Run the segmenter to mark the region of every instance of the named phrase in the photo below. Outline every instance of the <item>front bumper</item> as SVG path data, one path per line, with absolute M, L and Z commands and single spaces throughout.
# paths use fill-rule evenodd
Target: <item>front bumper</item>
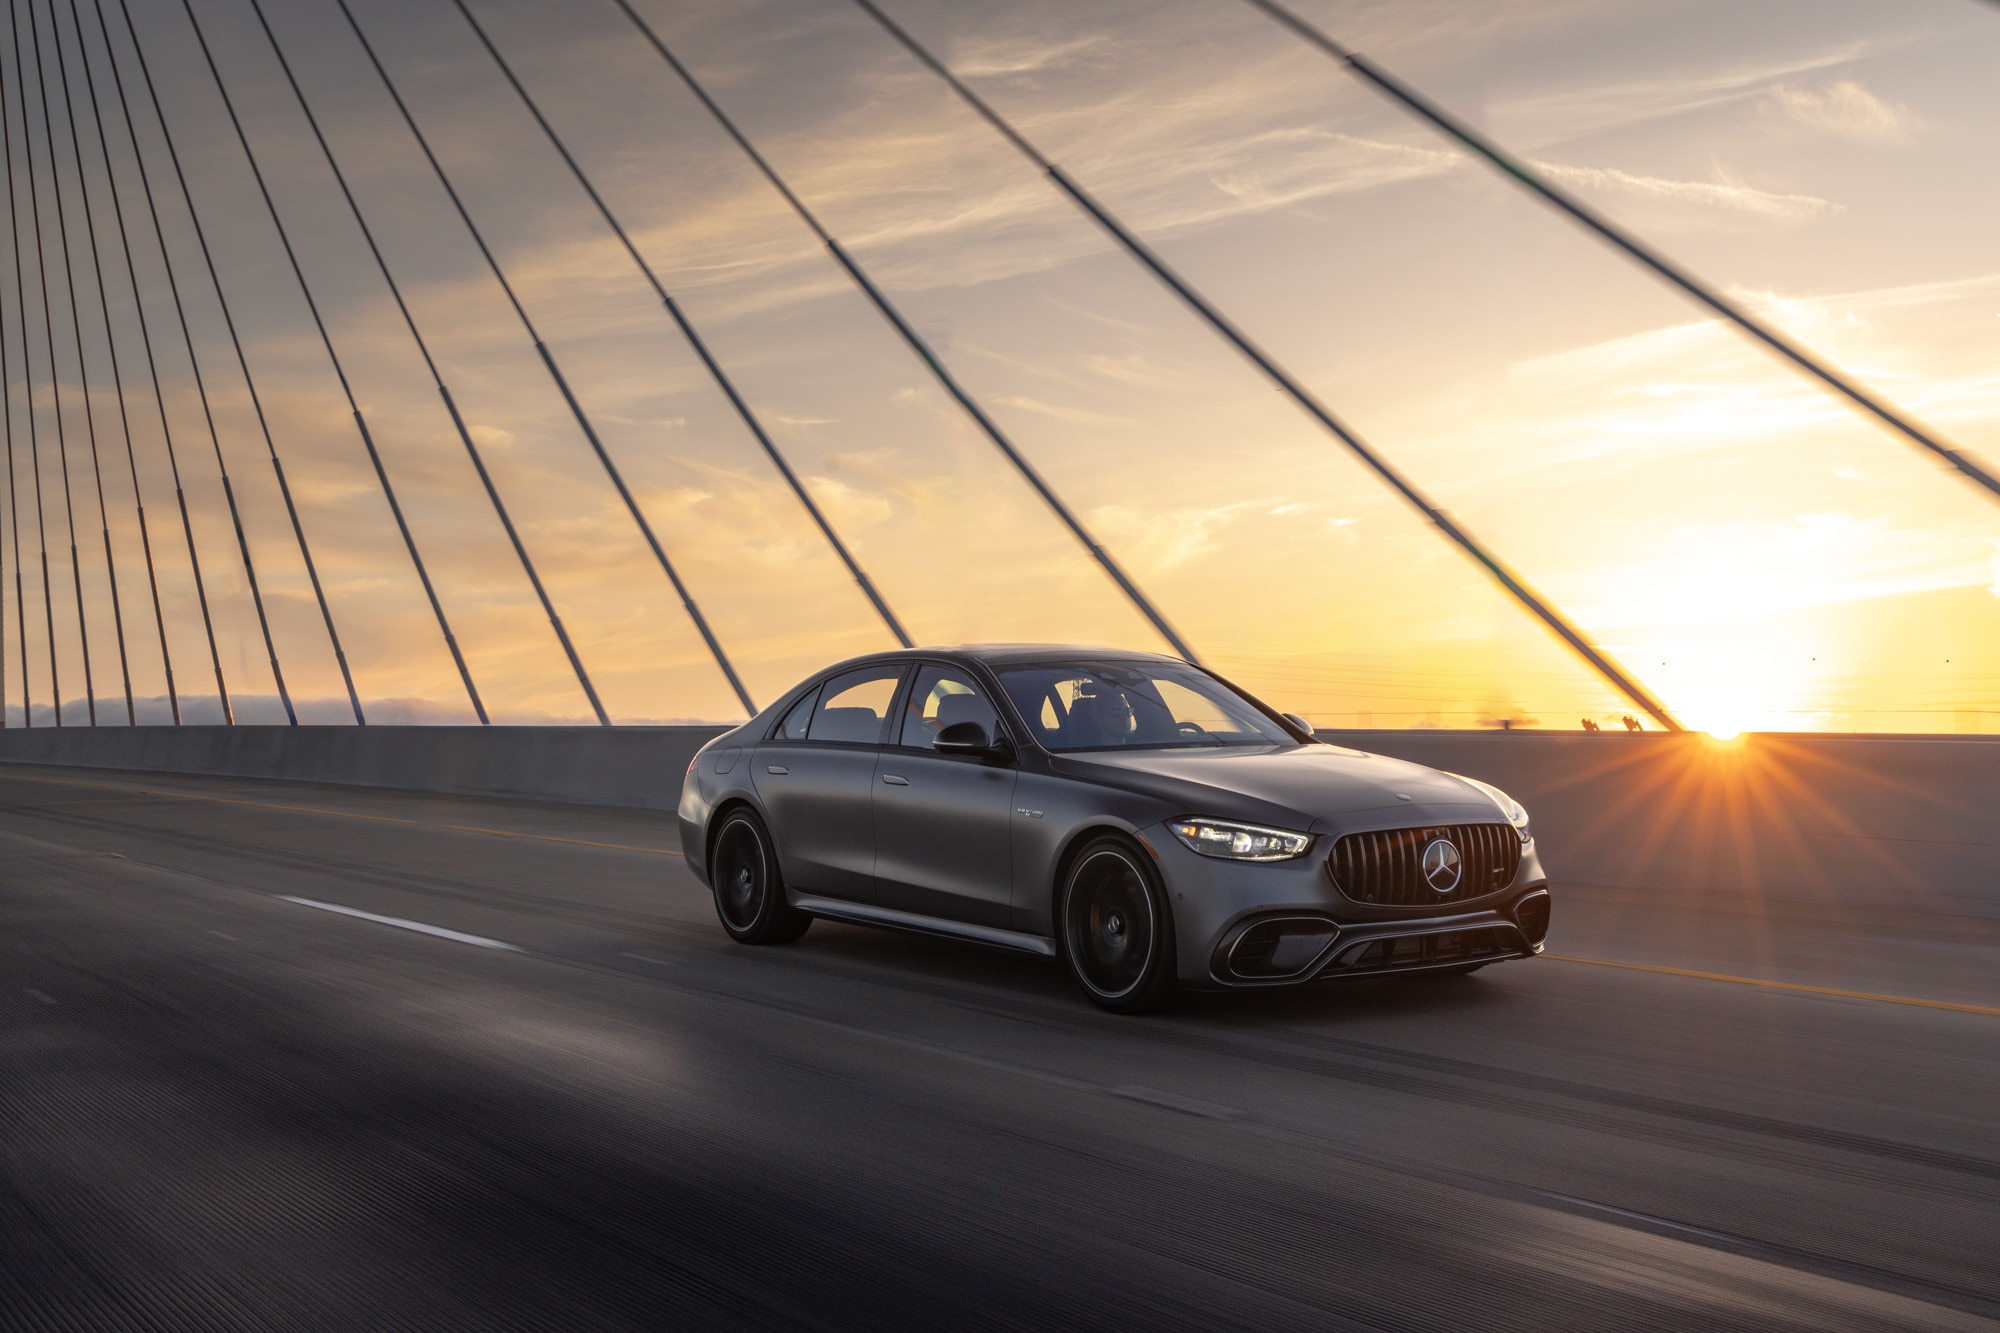
M 1465 902 L 1413 908 L 1358 903 L 1343 896 L 1326 873 L 1324 844 L 1294 862 L 1240 863 L 1199 856 L 1161 828 L 1144 830 L 1163 877 L 1175 917 L 1178 977 L 1185 987 L 1238 989 L 1453 969 L 1540 954 L 1548 927 L 1548 883 L 1533 843 L 1524 848 L 1519 869 L 1508 887 Z

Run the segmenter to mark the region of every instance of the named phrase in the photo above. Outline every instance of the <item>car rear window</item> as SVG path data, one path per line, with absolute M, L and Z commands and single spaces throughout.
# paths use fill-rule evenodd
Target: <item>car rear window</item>
M 884 723 L 904 669 L 899 663 L 847 672 L 828 681 L 822 689 L 807 730 L 807 739 L 813 741 L 877 744 L 882 738 Z

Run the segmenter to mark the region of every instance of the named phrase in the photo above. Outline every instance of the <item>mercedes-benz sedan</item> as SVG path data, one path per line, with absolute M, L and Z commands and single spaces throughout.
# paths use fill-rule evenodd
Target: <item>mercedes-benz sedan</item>
M 795 941 L 816 917 L 950 936 L 1057 958 L 1095 1003 L 1120 1013 L 1159 1008 L 1181 988 L 1246 988 L 1410 972 L 1453 973 L 1541 952 L 1551 902 L 1525 810 L 1503 792 L 1479 781 L 1321 742 L 1302 719 L 1277 712 L 1210 672 L 1177 659 L 1124 651 L 1040 646 L 891 651 L 841 663 L 800 684 L 755 718 L 707 744 L 688 767 L 678 818 L 688 864 L 712 889 L 724 930 L 746 945 Z

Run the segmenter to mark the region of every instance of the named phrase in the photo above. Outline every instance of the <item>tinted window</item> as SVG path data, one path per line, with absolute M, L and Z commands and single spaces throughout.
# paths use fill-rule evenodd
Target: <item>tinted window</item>
M 881 742 L 884 721 L 889 711 L 903 668 L 898 663 L 852 671 L 833 678 L 823 686 L 806 734 L 809 740 L 874 744 Z
M 999 668 L 1005 692 L 1034 729 L 1039 742 L 1052 751 L 1108 749 L 1276 745 L 1289 748 L 1298 744 L 1282 727 L 1229 687 L 1191 666 L 1162 663 L 1070 663 Z
M 983 692 L 961 671 L 937 665 L 925 665 L 921 669 L 905 710 L 900 737 L 902 746 L 929 749 L 937 732 L 950 725 L 968 721 L 979 723 L 991 739 L 999 729 L 996 711 Z
M 819 691 L 815 688 L 807 692 L 787 713 L 773 734 L 773 740 L 802 740 L 806 738 L 807 729 Z

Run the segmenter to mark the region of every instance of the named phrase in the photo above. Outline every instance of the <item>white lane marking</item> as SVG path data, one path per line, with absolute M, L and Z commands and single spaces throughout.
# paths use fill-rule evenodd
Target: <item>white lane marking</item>
M 56 1005 L 57 1001 L 51 996 L 37 989 L 28 988 L 26 994 L 44 1005 Z
M 522 952 L 519 946 L 420 922 L 371 913 L 348 907 L 315 901 L 288 895 L 274 895 L 281 900 L 304 906 L 485 948 Z

